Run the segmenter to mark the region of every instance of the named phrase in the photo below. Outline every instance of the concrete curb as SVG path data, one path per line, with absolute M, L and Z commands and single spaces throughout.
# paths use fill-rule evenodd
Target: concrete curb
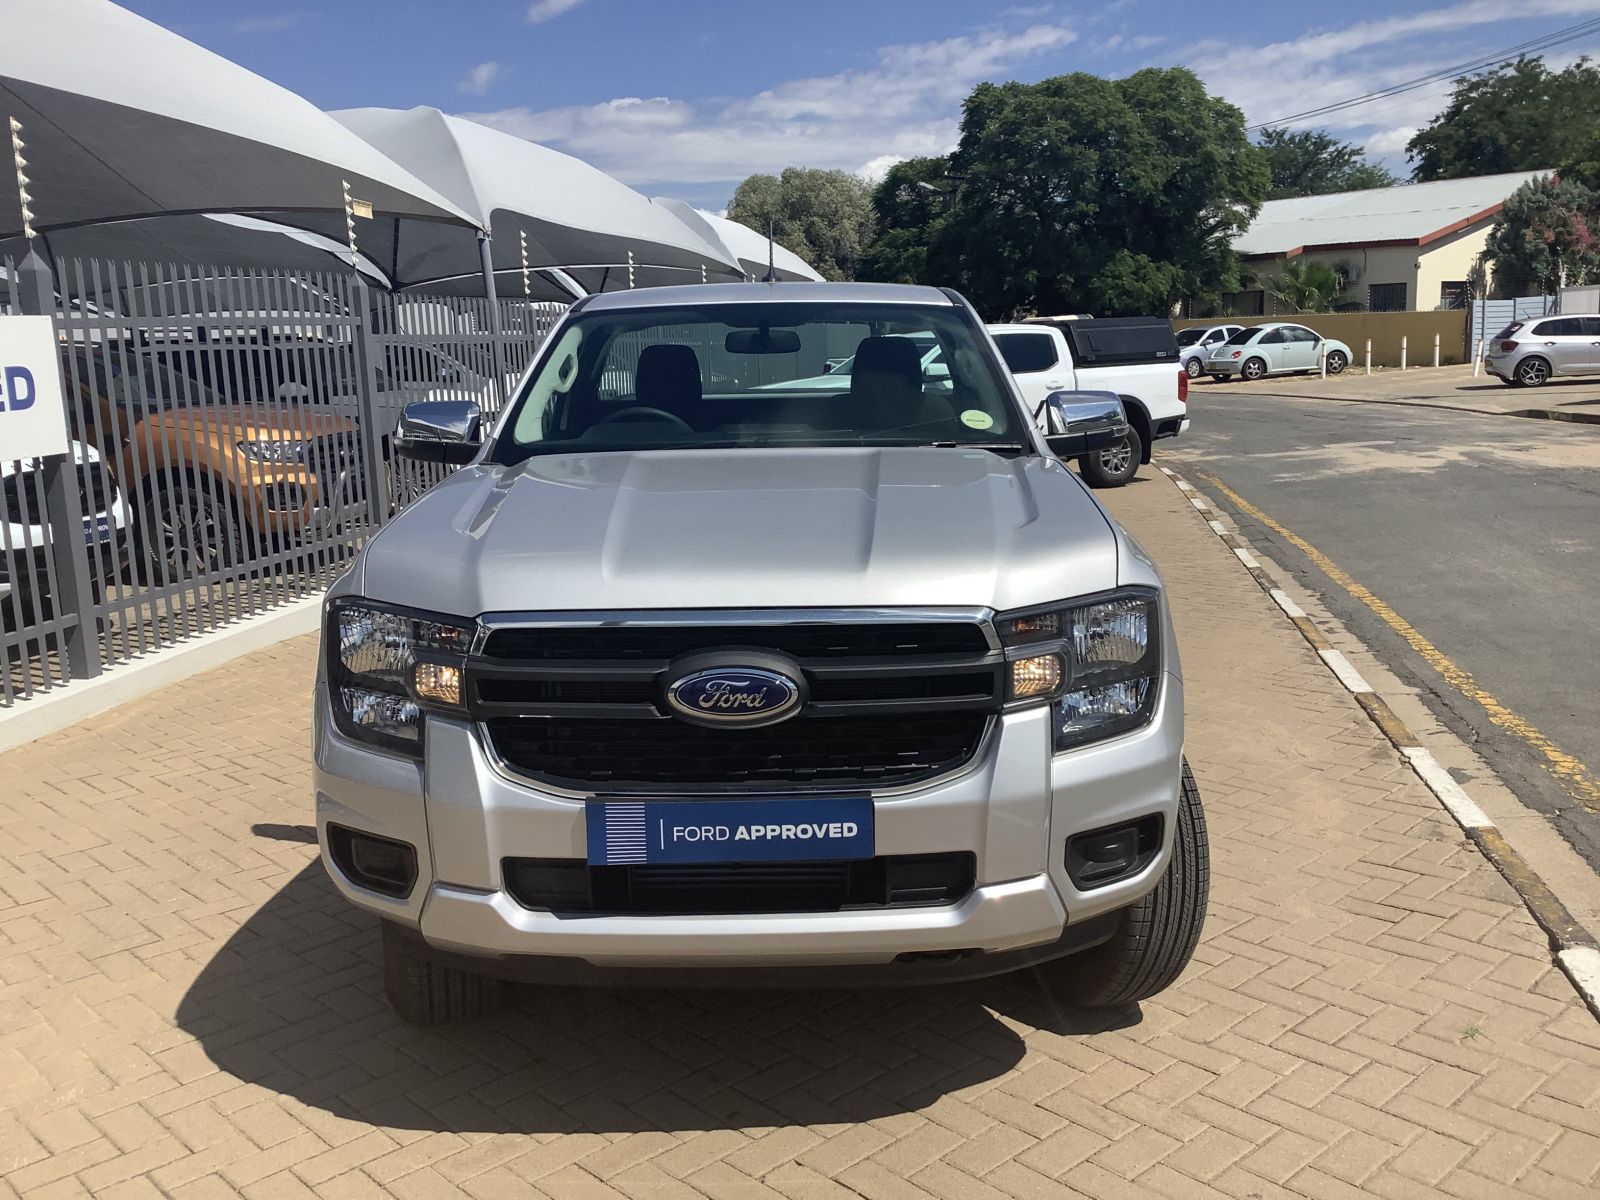
M 56 732 L 161 688 L 275 643 L 319 629 L 323 596 L 318 593 L 113 667 L 95 678 L 54 687 L 0 711 L 0 751 L 8 750 Z
M 1218 519 L 1219 514 L 1196 488 L 1171 469 L 1161 465 L 1158 470 L 1170 478 L 1219 539 L 1227 546 L 1313 649 L 1485 857 L 1509 883 L 1548 938 L 1556 965 L 1565 973 L 1592 1014 L 1600 1020 L 1600 942 L 1581 925 L 1501 833 L 1495 824 L 1343 655 L 1335 649 L 1256 558 L 1245 543 Z
M 1364 404 L 1374 406 L 1401 407 L 1499 417 L 1535 419 L 1584 424 L 1600 424 L 1600 413 L 1570 412 L 1553 409 L 1536 409 L 1530 408 L 1511 410 L 1478 408 L 1462 404 L 1445 404 L 1409 397 L 1386 399 L 1382 398 L 1273 392 L 1264 394 L 1280 398 Z

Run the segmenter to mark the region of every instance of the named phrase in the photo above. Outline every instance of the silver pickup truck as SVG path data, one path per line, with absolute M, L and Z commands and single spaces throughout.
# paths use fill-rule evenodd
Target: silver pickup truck
M 413 404 L 395 436 L 398 454 L 464 465 L 375 536 L 328 596 L 314 719 L 316 819 L 325 866 L 343 895 L 382 919 L 386 991 L 402 1016 L 423 1023 L 468 1017 L 493 1000 L 500 981 L 808 986 L 935 982 L 1029 968 L 1063 1004 L 1127 1005 L 1169 986 L 1190 959 L 1205 914 L 1209 869 L 1202 803 L 1183 760 L 1183 686 L 1170 616 L 1156 567 L 1063 462 L 1126 437 L 1126 415 L 1115 395 L 1064 392 L 1046 400 L 1037 426 L 982 323 L 959 294 L 934 288 L 806 283 L 662 288 L 594 296 L 574 303 L 489 431 L 470 402 Z M 783 388 L 854 356 L 837 389 Z M 922 366 L 931 335 L 948 370 L 930 383 Z

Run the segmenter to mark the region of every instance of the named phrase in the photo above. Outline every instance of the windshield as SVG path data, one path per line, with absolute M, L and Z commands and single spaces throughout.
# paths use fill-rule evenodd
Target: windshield
M 1230 336 L 1224 344 L 1231 345 L 1242 345 L 1252 340 L 1260 331 L 1258 327 L 1242 328 Z
M 617 450 L 838 446 L 978 445 L 1005 451 L 1030 447 L 1025 421 L 966 312 L 952 307 L 794 303 L 692 306 L 581 313 L 566 324 L 515 401 L 496 450 L 496 461 L 514 463 L 532 455 Z
M 1177 345 L 1182 348 L 1194 345 L 1207 331 L 1202 327 L 1183 329 L 1176 334 Z

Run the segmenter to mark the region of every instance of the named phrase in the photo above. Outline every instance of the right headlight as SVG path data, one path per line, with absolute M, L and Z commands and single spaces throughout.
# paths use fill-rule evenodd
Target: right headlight
M 455 714 L 463 712 L 464 665 L 476 625 L 459 618 L 385 606 L 357 598 L 342 598 L 328 606 L 326 646 L 328 681 L 336 724 L 345 735 L 387 750 L 413 756 L 420 755 L 423 715 L 428 709 Z
M 1075 604 L 1004 615 L 997 624 L 1008 656 L 1008 701 L 1013 707 L 1046 702 L 1051 705 L 1054 749 L 1060 752 L 1136 730 L 1151 721 L 1159 694 L 1162 668 L 1159 593 L 1149 588 L 1132 588 Z

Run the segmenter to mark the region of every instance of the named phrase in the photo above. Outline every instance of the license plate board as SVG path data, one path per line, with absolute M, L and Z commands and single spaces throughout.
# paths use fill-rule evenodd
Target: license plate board
M 730 863 L 866 859 L 875 855 L 872 800 L 864 796 L 756 799 L 730 801 L 708 800 L 590 801 L 585 806 L 589 865 Z

